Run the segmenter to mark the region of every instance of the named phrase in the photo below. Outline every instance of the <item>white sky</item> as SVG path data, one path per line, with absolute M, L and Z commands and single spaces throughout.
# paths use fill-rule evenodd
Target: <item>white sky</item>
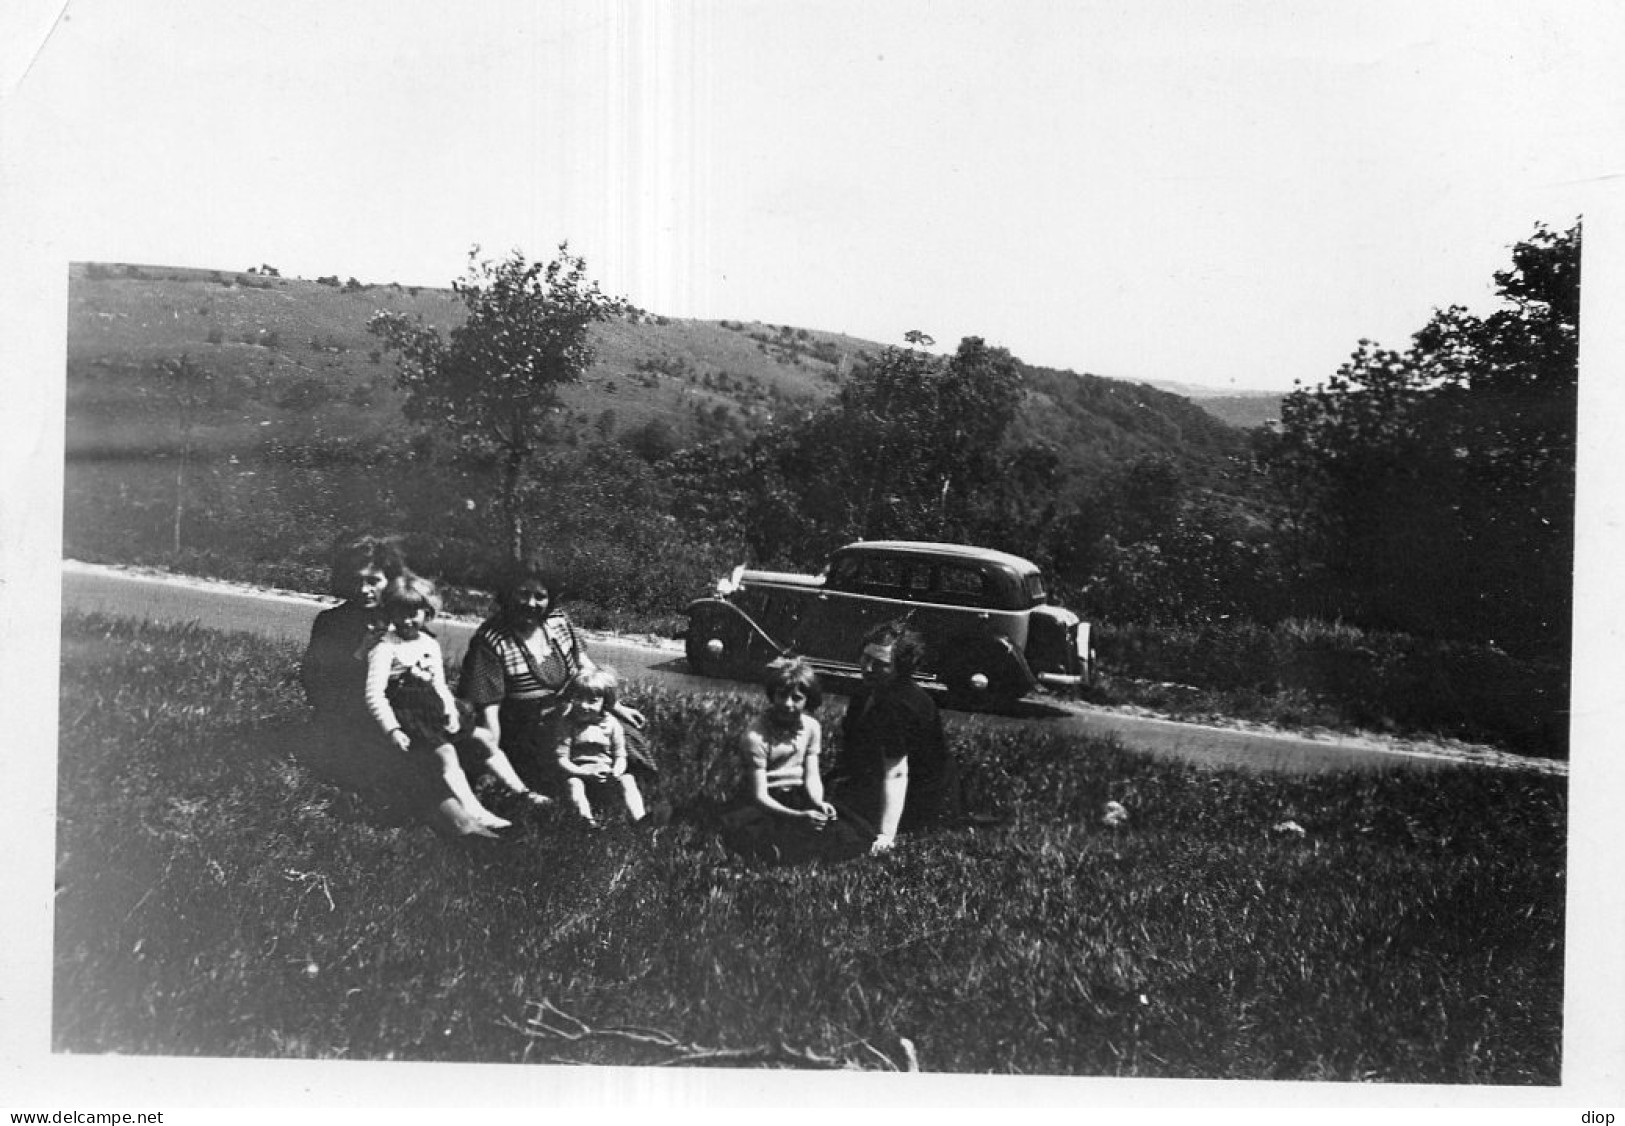
M 1625 170 L 1625 98 L 1615 76 L 1625 40 L 1622 7 L 1605 2 L 1208 2 L 706 2 L 569 4 L 404 2 L 224 4 L 216 0 L 97 0 L 8 17 L 18 30 L 6 37 L 6 167 L 47 250 L 61 257 L 239 269 L 267 261 L 287 274 L 444 285 L 462 272 L 470 245 L 543 257 L 567 237 L 607 288 L 666 315 L 753 319 L 847 332 L 891 343 L 918 327 L 947 345 L 977 333 L 1033 362 L 1117 376 L 1277 390 L 1328 376 L 1364 336 L 1402 345 L 1438 305 L 1483 302 L 1493 273 L 1538 221 L 1567 227 L 1600 177 Z

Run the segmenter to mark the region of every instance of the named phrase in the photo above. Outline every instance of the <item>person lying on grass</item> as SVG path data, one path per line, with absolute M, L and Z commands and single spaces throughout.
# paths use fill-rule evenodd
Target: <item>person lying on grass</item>
M 459 749 L 484 765 L 516 797 L 535 805 L 547 805 L 549 800 L 528 790 L 488 732 L 473 728 L 464 731 L 456 700 L 447 685 L 442 648 L 427 626 L 440 607 L 432 582 L 415 575 L 402 575 L 390 581 L 381 595 L 381 608 L 387 628 L 368 653 L 365 692 L 368 709 L 378 724 L 400 751 L 422 761 L 432 761 L 448 789 L 481 826 L 492 831 L 512 824 L 481 804 L 459 762 Z
M 842 749 L 834 782 L 837 799 L 877 826 L 872 851 L 879 854 L 891 848 L 899 831 L 910 831 L 955 820 L 961 811 L 958 768 L 948 749 L 940 715 L 931 697 L 912 679 L 925 650 L 919 633 L 902 623 L 885 623 L 866 635 L 860 661 L 862 688 L 852 697 L 841 723 Z
M 556 726 L 557 734 L 554 755 L 566 794 L 585 825 L 596 829 L 602 824 L 593 804 L 594 796 L 602 800 L 608 790 L 617 792 L 633 823 L 645 818 L 644 802 L 636 780 L 628 771 L 627 733 L 614 713 L 619 687 L 614 669 L 599 665 L 580 673 L 566 689 L 564 706 Z
M 396 749 L 381 734 L 365 703 L 366 654 L 384 627 L 378 605 L 387 582 L 410 572 L 395 540 L 365 534 L 342 538 L 335 544 L 331 559 L 331 591 L 342 603 L 317 614 L 299 671 L 302 686 L 313 713 L 310 744 L 313 766 L 326 778 L 388 807 L 395 806 L 447 838 L 493 837 L 437 778 L 416 772 L 400 772 Z

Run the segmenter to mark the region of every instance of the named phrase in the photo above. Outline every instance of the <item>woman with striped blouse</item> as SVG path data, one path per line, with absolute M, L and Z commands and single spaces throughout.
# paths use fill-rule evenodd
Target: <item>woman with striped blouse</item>
M 535 560 L 514 565 L 501 579 L 496 590 L 497 612 L 481 625 L 470 642 L 461 671 L 458 693 L 474 707 L 480 724 L 490 731 L 531 785 L 537 785 L 546 772 L 550 723 L 563 705 L 565 689 L 579 673 L 595 666 L 571 622 L 559 607 L 561 585 Z M 644 717 L 636 710 L 618 702 L 614 713 L 634 732 L 644 727 Z

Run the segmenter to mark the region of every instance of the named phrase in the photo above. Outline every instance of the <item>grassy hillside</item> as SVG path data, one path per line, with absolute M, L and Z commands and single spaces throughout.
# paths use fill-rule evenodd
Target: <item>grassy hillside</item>
M 397 428 L 400 396 L 394 385 L 394 363 L 364 327 L 378 309 L 405 313 L 444 329 L 454 324 L 463 307 L 450 290 L 327 278 L 317 281 L 235 272 L 148 266 L 88 264 L 73 266 L 68 296 L 68 455 L 119 456 L 172 447 L 177 438 L 172 401 L 150 374 L 153 364 L 185 353 L 214 374 L 218 387 L 199 419 L 198 448 L 227 454 L 273 441 L 293 443 L 316 437 L 374 437 Z M 885 345 L 837 333 L 753 322 L 684 320 L 639 312 L 632 319 L 595 327 L 599 356 L 582 383 L 566 389 L 563 429 L 623 436 L 654 422 L 667 427 L 677 445 L 726 432 L 747 433 L 784 411 L 812 405 L 831 394 L 852 366 Z M 1126 381 L 1030 367 L 1032 388 L 1017 435 L 1051 442 L 1067 454 L 1074 469 L 1088 470 L 1137 452 L 1165 452 L 1207 463 L 1236 439 L 1190 399 Z
M 173 410 L 149 374 L 152 364 L 185 353 L 212 372 L 219 386 L 199 434 L 204 449 L 241 449 L 275 433 L 303 438 L 316 414 L 322 435 L 372 436 L 394 427 L 399 415 L 393 363 L 365 327 L 378 309 L 405 313 L 444 329 L 454 324 L 463 307 L 449 290 L 324 282 L 216 271 L 92 264 L 73 268 L 69 297 L 68 368 L 68 454 L 113 455 L 169 446 L 174 440 Z M 639 314 L 629 321 L 595 327 L 600 356 L 583 382 L 565 390 L 570 423 L 624 432 L 659 417 L 687 438 L 702 428 L 699 416 L 723 411 L 740 425 L 760 423 L 777 411 L 823 398 L 863 352 L 880 346 L 838 334 L 731 322 L 685 321 Z

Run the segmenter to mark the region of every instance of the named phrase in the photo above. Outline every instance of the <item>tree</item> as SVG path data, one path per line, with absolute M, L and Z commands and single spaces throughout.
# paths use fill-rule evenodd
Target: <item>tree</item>
M 163 360 L 157 367 L 158 377 L 171 389 L 181 441 L 181 448 L 177 464 L 172 540 L 172 549 L 178 556 L 182 547 L 182 533 L 185 505 L 185 483 L 193 448 L 193 438 L 198 415 L 212 393 L 215 381 L 213 373 L 190 359 L 189 354 L 183 353 L 178 358 Z
M 552 262 L 529 264 L 517 250 L 498 263 L 480 259 L 477 246 L 470 253 L 469 271 L 452 288 L 467 310 L 465 320 L 443 337 L 439 330 L 400 313 L 376 312 L 367 328 L 399 356 L 399 383 L 407 393 L 406 414 L 411 421 L 451 430 L 468 451 L 495 454 L 501 466 L 501 508 L 505 518 L 508 552 L 517 560 L 525 551 L 523 492 L 547 435 L 549 417 L 561 408 L 560 388 L 580 379 L 595 357 L 588 330 L 594 324 L 626 313 L 625 300 L 608 296 L 587 275 L 585 261 L 561 243 Z
M 945 537 L 964 527 L 976 492 L 994 481 L 1002 471 L 997 449 L 1022 400 L 1023 384 L 1018 363 L 1004 349 L 989 348 L 980 338 L 964 338 L 953 357 L 939 358 L 918 350 L 891 348 L 851 374 L 832 405 L 810 425 L 811 450 L 835 472 L 818 472 L 812 464 L 805 466 L 811 491 L 822 494 L 820 506 L 850 533 L 871 538 L 886 535 Z
M 1263 453 L 1285 494 L 1297 498 L 1294 537 L 1302 547 L 1306 579 L 1356 621 L 1430 635 L 1491 641 L 1530 652 L 1566 653 L 1571 605 L 1581 237 L 1579 224 L 1560 234 L 1541 228 L 1513 249 L 1513 266 L 1494 275 L 1503 307 L 1482 318 L 1457 305 L 1438 311 L 1403 353 L 1365 342 L 1324 386 L 1297 390 L 1284 401 L 1280 434 Z

